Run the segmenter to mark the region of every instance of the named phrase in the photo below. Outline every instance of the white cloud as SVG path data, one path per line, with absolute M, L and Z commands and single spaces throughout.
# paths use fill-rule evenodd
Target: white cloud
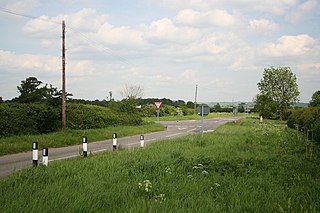
M 14 0 L 16 1 L 8 0 L 2 0 L 1 2 L 1 6 L 8 9 L 12 11 L 17 11 L 21 13 L 27 12 L 28 11 L 35 7 L 38 3 L 40 1 L 36 0 Z
M 273 56 L 297 56 L 305 54 L 310 50 L 311 50 L 313 46 L 316 42 L 313 38 L 306 34 L 301 34 L 303 35 L 291 36 L 283 36 L 278 39 L 278 43 L 270 43 L 266 44 L 264 48 L 264 52 L 266 55 Z
M 297 5 L 300 2 L 297 0 L 261 0 L 258 2 L 255 0 L 229 0 L 228 2 L 219 0 L 151 0 L 165 7 L 173 8 L 179 10 L 194 8 L 198 10 L 207 11 L 211 10 L 214 8 L 220 8 L 231 7 L 239 9 L 244 9 L 250 11 L 254 10 L 255 11 L 265 12 L 273 14 L 282 15 L 291 8 Z
M 306 17 L 310 17 L 310 13 L 311 14 L 318 9 L 318 6 L 319 4 L 317 0 L 307 0 L 299 5 L 294 11 L 287 16 L 287 19 L 292 22 L 297 22 L 306 19 Z
M 212 10 L 205 12 L 201 12 L 189 9 L 186 9 L 179 12 L 175 19 L 176 19 L 177 23 L 190 25 L 191 26 L 195 26 L 200 27 L 198 26 L 209 27 L 213 26 L 226 27 L 231 26 L 235 24 L 236 20 L 234 17 L 225 10 L 220 10 L 218 9 Z
M 21 54 L 17 54 L 13 52 L 0 50 L 0 67 L 5 68 L 11 70 L 22 70 L 20 71 L 27 70 L 38 71 L 55 72 L 59 72 L 61 68 L 59 66 L 59 57 L 54 57 L 46 55 L 41 55 Z
M 12 70 L 15 72 L 24 72 L 43 73 L 47 72 L 48 73 L 57 73 L 61 72 L 61 58 L 59 57 L 47 55 L 20 54 L 13 52 L 8 51 L 0 50 L 0 67 L 5 70 Z M 88 60 L 68 60 L 67 67 L 68 73 L 72 76 L 91 75 L 94 70 L 94 66 L 92 62 Z
M 275 31 L 280 27 L 276 23 L 270 20 L 266 19 L 253 19 L 255 20 L 250 20 L 249 23 L 250 28 L 254 30 L 255 31 L 264 33 L 265 32 L 270 32 Z
M 146 33 L 146 37 L 149 41 L 153 43 L 154 42 L 156 43 L 165 42 L 186 43 L 194 40 L 198 38 L 199 34 L 199 32 L 197 29 L 189 27 L 177 27 L 171 20 L 167 18 L 163 18 L 163 19 L 156 21 L 152 22 L 150 26 L 149 25 L 148 30 Z

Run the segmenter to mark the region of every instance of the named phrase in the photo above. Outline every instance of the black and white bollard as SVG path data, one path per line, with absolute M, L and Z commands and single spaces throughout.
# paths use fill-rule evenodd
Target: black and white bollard
M 87 141 L 87 137 L 85 136 L 82 137 L 83 147 L 83 156 L 86 157 L 87 157 L 87 150 L 88 152 L 87 148 L 88 150 Z
M 113 133 L 113 150 L 116 150 L 117 148 L 117 134 L 115 133 Z
M 42 151 L 42 161 L 43 165 L 48 166 L 48 160 L 49 162 L 48 157 L 48 148 L 43 148 Z
M 38 142 L 32 142 L 32 146 L 33 158 L 33 167 L 36 167 L 38 164 Z
M 260 116 L 260 123 L 263 123 L 263 118 L 264 117 Z
M 145 146 L 144 135 L 140 135 L 140 147 L 144 147 Z

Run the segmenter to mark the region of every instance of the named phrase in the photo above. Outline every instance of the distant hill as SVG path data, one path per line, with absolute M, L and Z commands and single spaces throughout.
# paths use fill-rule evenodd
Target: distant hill
M 218 103 L 219 103 L 219 105 L 223 108 L 231 107 L 236 106 L 237 106 L 242 103 L 246 103 L 248 107 L 253 107 L 254 105 L 254 103 L 252 102 L 246 102 L 236 101 L 234 102 L 206 102 L 206 104 L 210 106 L 211 107 L 212 107 Z
M 309 103 L 297 103 L 296 102 L 295 107 L 300 107 L 304 108 L 308 107 Z
M 252 102 L 245 102 L 237 101 L 235 102 L 206 102 L 206 104 L 210 106 L 211 107 L 212 107 L 218 103 L 219 103 L 222 108 L 232 107 L 233 106 L 237 106 L 242 103 L 246 103 L 249 108 L 254 107 L 254 103 Z M 300 102 L 302 103 L 297 103 L 296 102 L 295 107 L 300 107 L 304 108 L 308 107 L 308 103 L 306 103 Z

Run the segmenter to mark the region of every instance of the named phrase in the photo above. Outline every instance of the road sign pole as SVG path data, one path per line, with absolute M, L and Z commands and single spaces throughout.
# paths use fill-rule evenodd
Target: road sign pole
M 204 105 L 201 105 L 201 130 L 203 136 L 203 124 L 204 110 Z
M 157 110 L 157 120 L 159 123 L 159 118 L 160 110 Z

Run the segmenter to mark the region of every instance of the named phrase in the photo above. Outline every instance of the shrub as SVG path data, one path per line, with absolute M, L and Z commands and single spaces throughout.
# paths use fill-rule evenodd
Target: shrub
M 4 137 L 16 135 L 26 135 L 47 133 L 59 130 L 61 127 L 61 106 L 54 107 L 44 104 L 22 104 L 14 103 L 6 104 L 2 103 L 0 106 L 0 137 Z M 141 116 L 137 113 L 132 113 L 116 112 L 108 108 L 100 106 L 79 104 L 68 104 L 66 113 L 67 117 L 67 127 L 71 129 L 85 129 L 104 128 L 109 126 L 128 125 L 141 125 L 142 121 Z
M 309 108 L 292 110 L 290 115 L 288 118 L 287 123 L 288 127 L 293 128 L 297 128 L 301 131 L 305 132 L 310 131 L 312 132 L 313 138 L 315 141 L 320 142 L 320 109 L 319 107 L 315 107 L 313 108 Z

